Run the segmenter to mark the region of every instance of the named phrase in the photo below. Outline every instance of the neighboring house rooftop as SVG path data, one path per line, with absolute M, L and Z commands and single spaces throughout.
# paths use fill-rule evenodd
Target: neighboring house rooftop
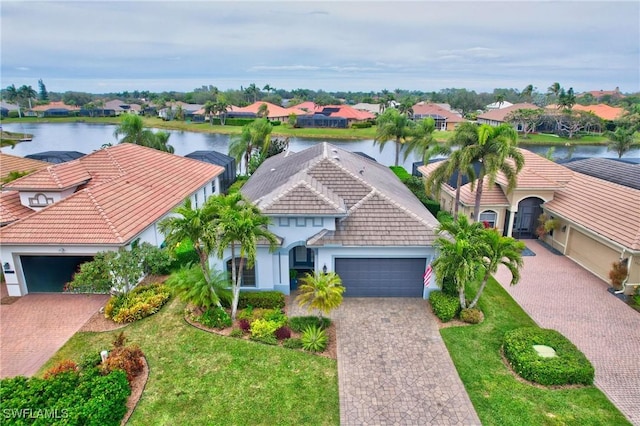
M 45 161 L 49 163 L 62 163 L 74 160 L 82 157 L 86 154 L 76 151 L 45 151 L 47 152 L 33 153 L 35 154 L 26 155 L 25 158 L 37 160 Z
M 623 108 L 612 107 L 606 104 L 590 105 L 585 106 L 577 104 L 572 107 L 572 110 L 579 111 L 583 111 L 590 112 L 601 118 L 605 120 L 612 121 L 617 119 L 625 113 Z
M 4 226 L 10 223 L 14 222 L 35 212 L 21 203 L 20 196 L 18 191 L 2 191 L 0 194 L 0 226 Z
M 301 115 L 317 114 L 321 114 L 328 117 L 333 117 L 344 118 L 348 120 L 355 120 L 362 121 L 375 118 L 375 114 L 369 111 L 361 109 L 357 109 L 354 107 L 347 105 L 317 105 L 313 102 L 307 101 L 292 107 L 303 111 Z
M 43 105 L 39 105 L 35 106 L 30 110 L 35 111 L 47 111 L 53 109 L 65 109 L 71 111 L 78 111 L 81 109 L 80 108 L 76 106 L 68 105 L 61 101 L 56 101 L 58 102 L 50 102 L 49 104 Z
M 36 240 L 40 244 L 81 244 L 120 245 L 128 242 L 146 228 L 178 206 L 188 196 L 224 171 L 221 167 L 132 144 L 119 144 L 92 153 L 72 162 L 55 165 L 15 181 L 15 189 L 38 187 L 62 187 L 68 184 L 63 181 L 76 182 L 88 179 L 84 187 L 71 195 L 3 228 L 0 237 L 0 244 L 33 244 Z
M 516 111 L 520 109 L 532 109 L 536 110 L 541 108 L 531 103 L 518 103 L 505 108 L 491 110 L 477 116 L 477 119 L 482 120 L 501 122 L 505 122 L 508 115 L 512 112 Z
M 621 185 L 640 190 L 640 164 L 630 163 L 616 159 L 600 158 L 589 158 L 585 159 L 576 159 L 562 164 L 566 167 L 576 172 L 591 176 Z
M 259 207 L 265 214 L 277 216 L 330 216 L 338 218 L 336 231 L 324 230 L 307 241 L 308 246 L 332 245 L 357 246 L 410 246 L 431 244 L 435 238 L 435 230 L 439 223 L 431 214 L 388 168 L 358 155 L 324 142 L 297 153 L 288 151 L 267 159 L 242 188 L 242 193 Z
M 268 118 L 274 118 L 287 117 L 291 114 L 302 115 L 306 113 L 296 107 L 286 108 L 267 102 L 263 101 L 257 101 L 252 104 L 245 107 L 238 107 L 232 106 L 230 110 L 235 113 L 246 113 L 257 114 L 260 108 L 263 104 L 267 106 L 268 112 Z
M 593 95 L 592 96 L 597 99 L 600 98 L 604 96 L 611 96 L 615 98 L 623 98 L 626 96 L 620 92 L 619 87 L 617 87 L 613 90 L 601 90 L 587 91 L 576 96 L 581 97 L 587 94 Z
M 448 109 L 442 107 L 441 105 L 432 103 L 426 103 L 422 101 L 418 103 L 413 106 L 413 110 L 414 116 L 418 115 L 423 116 L 439 116 L 445 119 L 449 122 L 464 122 L 468 120 L 466 120 L 458 114 Z
M 21 157 L 3 153 L 0 152 L 0 179 L 4 179 L 12 172 L 30 172 L 42 169 L 51 165 L 50 163 L 33 159 Z

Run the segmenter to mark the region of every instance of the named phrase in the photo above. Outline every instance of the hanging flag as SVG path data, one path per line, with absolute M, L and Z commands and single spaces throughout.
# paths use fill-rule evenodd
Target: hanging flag
M 427 287 L 428 287 L 431 281 L 432 272 L 432 268 L 431 264 L 429 264 L 426 269 L 424 274 L 423 277 L 424 286 Z

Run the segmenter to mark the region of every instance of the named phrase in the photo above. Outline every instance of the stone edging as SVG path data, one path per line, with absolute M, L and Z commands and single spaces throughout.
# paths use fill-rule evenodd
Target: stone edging
M 142 374 L 133 379 L 135 380 L 133 381 L 142 380 L 145 382 L 140 387 L 136 389 L 136 393 L 132 392 L 127 401 L 127 405 L 133 400 L 133 405 L 128 408 L 127 412 L 119 425 L 124 426 L 128 422 L 138 404 L 145 389 L 149 377 L 150 371 L 149 365 L 144 355 L 142 358 L 144 366 Z

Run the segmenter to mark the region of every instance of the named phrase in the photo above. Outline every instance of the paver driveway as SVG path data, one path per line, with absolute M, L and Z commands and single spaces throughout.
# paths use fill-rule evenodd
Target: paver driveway
M 425 300 L 402 298 L 345 298 L 342 306 L 331 315 L 337 326 L 338 360 L 341 425 L 478 425 L 480 422 L 441 338 L 436 321 Z
M 0 377 L 11 377 L 19 375 L 31 376 L 36 373 L 41 366 L 95 313 L 105 304 L 109 296 L 105 295 L 45 294 L 29 294 L 9 305 L 0 305 Z
M 509 287 L 510 275 L 506 269 L 499 269 L 496 278 L 540 327 L 556 329 L 572 341 L 591 361 L 595 369 L 595 383 L 628 418 L 633 423 L 640 426 L 640 314 L 606 291 L 609 285 L 566 257 L 552 254 L 537 241 L 531 240 L 525 243 L 537 255 L 525 258 L 520 284 Z

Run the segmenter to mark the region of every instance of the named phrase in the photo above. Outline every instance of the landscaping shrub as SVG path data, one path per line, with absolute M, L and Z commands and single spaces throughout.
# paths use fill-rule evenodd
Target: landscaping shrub
M 65 372 L 74 371 L 78 370 L 78 365 L 74 361 L 67 359 L 68 360 L 63 360 L 59 362 L 52 367 L 47 370 L 46 371 L 43 376 L 44 379 L 48 379 L 52 377 Z
M 442 322 L 447 322 L 454 318 L 460 309 L 460 304 L 458 298 L 446 294 L 441 291 L 432 291 L 429 296 L 429 300 L 431 304 L 434 313 Z
M 232 326 L 232 322 L 231 318 L 227 312 L 222 308 L 216 306 L 207 309 L 204 313 L 197 318 L 197 321 L 203 325 L 210 328 L 216 328 L 221 329 Z
M 110 318 L 117 323 L 127 323 L 142 319 L 159 311 L 162 306 L 170 299 L 170 291 L 165 285 L 156 283 L 145 285 L 140 285 L 130 292 L 111 297 L 105 308 L 105 317 Z
M 97 352 L 90 352 L 81 356 L 80 360 L 78 364 L 81 370 L 86 370 L 90 368 L 96 367 L 102 362 L 101 355 Z
M 243 336 L 244 334 L 243 330 L 238 328 L 233 328 L 235 329 L 232 329 L 229 335 L 230 337 L 239 338 Z
M 482 311 L 476 308 L 469 308 L 467 309 L 462 309 L 460 312 L 460 320 L 467 323 L 473 324 L 477 324 L 483 321 L 484 317 Z
M 130 382 L 144 370 L 143 355 L 142 350 L 137 346 L 134 345 L 130 346 L 122 346 L 114 347 L 110 352 L 102 368 L 103 371 L 112 372 L 116 370 L 121 370 L 125 372 L 127 380 Z
M 283 309 L 285 305 L 285 298 L 283 293 L 276 291 L 250 291 L 248 292 L 241 292 L 239 296 L 238 309 L 243 309 L 249 306 L 254 308 L 275 309 Z
M 611 269 L 609 272 L 609 276 L 610 282 L 612 286 L 615 290 L 621 290 L 623 282 L 627 278 L 628 274 L 628 270 L 627 261 L 617 261 L 612 263 Z
M 535 327 L 523 327 L 505 333 L 503 347 L 505 356 L 516 373 L 525 379 L 544 385 L 558 385 L 575 384 L 592 385 L 594 378 L 594 368 L 581 351 L 560 333 L 554 330 Z M 544 345 L 552 347 L 556 353 L 556 357 L 546 358 L 539 356 L 532 345 Z
M 367 121 L 362 121 L 364 122 L 355 122 L 351 124 L 351 128 L 359 129 L 368 128 L 372 127 L 373 124 L 371 122 Z
M 250 321 L 247 319 L 242 319 L 238 321 L 238 325 L 241 330 L 246 333 L 250 331 Z
M 238 192 L 247 181 L 248 180 L 248 176 L 238 176 L 233 184 L 228 188 L 227 192 L 228 194 L 232 194 Z
M 400 166 L 391 166 L 389 167 L 393 172 L 403 183 L 407 181 L 410 177 L 411 179 L 411 174 L 408 173 L 404 167 Z
M 142 258 L 142 266 L 144 274 L 161 275 L 165 275 L 170 272 L 173 260 L 169 252 L 169 250 L 156 247 L 148 243 L 144 243 L 139 246 L 140 253 Z
M 303 345 L 301 339 L 297 338 L 288 338 L 283 341 L 283 347 L 290 349 L 301 349 Z
M 251 338 L 258 340 L 271 336 L 275 339 L 275 332 L 280 326 L 277 322 L 265 320 L 266 319 L 257 319 L 250 325 Z
M 289 327 L 285 326 L 282 326 L 275 330 L 275 337 L 279 340 L 289 339 L 291 336 L 291 331 Z
M 331 325 L 331 321 L 329 318 L 323 317 L 321 321 L 317 316 L 298 316 L 289 318 L 288 323 L 289 327 L 294 331 L 300 333 L 304 331 L 307 327 L 312 326 L 319 327 L 323 329 L 327 328 Z
M 276 323 L 281 327 L 287 324 L 287 318 L 285 314 L 280 310 L 274 309 L 270 310 L 268 310 L 264 312 L 263 318 L 268 321 L 272 321 Z
M 328 338 L 326 334 L 325 330 L 320 327 L 316 326 L 309 326 L 303 331 L 301 339 L 303 349 L 312 352 L 321 352 L 325 350 L 328 342 Z
M 94 425 L 115 426 L 119 425 L 127 410 L 126 401 L 131 392 L 125 373 L 121 371 L 116 371 L 102 376 L 96 367 L 81 371 L 69 371 L 58 374 L 46 379 L 36 377 L 28 378 L 20 376 L 0 381 L 0 413 L 9 413 L 27 408 L 35 410 L 40 409 L 45 410 L 58 416 L 61 424 L 76 425 Z M 16 418 L 13 424 L 51 424 L 44 418 L 26 418 L 22 417 L 21 421 Z
M 199 264 L 199 258 L 197 253 L 194 248 L 192 241 L 189 239 L 184 239 L 178 246 L 173 249 L 173 260 L 170 266 L 170 270 L 173 271 L 180 269 L 181 267 L 189 264 L 193 264 L 195 265 Z
M 443 210 L 439 210 L 436 215 L 437 220 L 441 223 L 454 221 L 453 220 L 453 216 L 448 212 Z
M 225 125 L 232 126 L 243 126 L 251 123 L 256 120 L 254 119 L 256 118 L 226 118 L 225 121 Z M 218 118 L 214 118 L 211 120 L 211 124 L 216 125 L 220 125 L 221 123 L 220 119 Z

